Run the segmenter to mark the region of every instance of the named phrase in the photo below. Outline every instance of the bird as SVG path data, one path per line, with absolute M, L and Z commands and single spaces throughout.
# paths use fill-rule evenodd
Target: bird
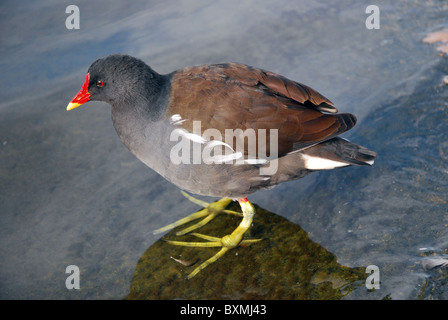
M 142 162 L 179 188 L 188 199 L 205 207 L 201 210 L 154 232 L 159 233 L 194 220 L 201 219 L 198 223 L 177 233 L 177 235 L 189 233 L 206 241 L 190 242 L 168 240 L 171 244 L 195 247 L 220 247 L 219 251 L 192 271 L 186 279 L 192 278 L 231 249 L 241 244 L 253 244 L 261 239 L 242 239 L 252 224 L 256 209 L 247 197 L 258 190 L 268 190 L 283 182 L 299 179 L 315 171 L 328 170 L 352 165 L 371 166 L 377 157 L 377 153 L 339 136 L 356 125 L 357 118 L 351 113 L 340 113 L 329 99 L 307 85 L 289 79 L 279 74 L 240 63 L 231 62 L 190 66 L 165 74 L 158 73 L 141 59 L 125 54 L 111 54 L 94 61 L 88 69 L 82 87 L 67 106 L 67 110 L 72 110 L 90 101 L 102 101 L 110 105 L 113 125 L 124 146 Z M 209 222 L 220 212 L 233 213 L 225 208 L 233 201 L 238 201 L 242 212 L 242 220 L 233 232 L 221 238 L 192 232 Z M 219 197 L 218 201 L 209 204 L 188 194 Z

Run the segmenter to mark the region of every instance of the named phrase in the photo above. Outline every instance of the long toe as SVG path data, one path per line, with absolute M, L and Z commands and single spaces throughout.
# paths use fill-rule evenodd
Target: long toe
M 183 241 L 165 240 L 169 243 L 174 245 L 192 247 L 221 247 L 220 251 L 193 270 L 186 279 L 191 279 L 203 269 L 220 258 L 229 250 L 241 244 L 248 245 L 259 241 L 262 239 L 243 240 L 244 235 L 251 225 L 255 213 L 255 209 L 251 203 L 246 199 L 240 199 L 239 202 L 243 212 L 243 218 L 239 225 L 232 233 L 221 238 L 197 233 L 192 233 L 190 234 L 207 241 L 197 242 L 189 242 Z M 212 207 L 210 215 L 217 214 L 218 209 L 220 213 L 228 204 L 229 202 L 220 200 L 220 201 L 210 204 L 208 208 Z
M 204 206 L 204 208 L 188 216 L 168 225 L 158 229 L 153 232 L 153 234 L 159 234 L 166 231 L 170 230 L 176 227 L 184 225 L 195 220 L 202 219 L 198 222 L 176 233 L 178 236 L 186 234 L 201 227 L 205 225 L 216 217 L 219 213 L 235 214 L 239 215 L 239 213 L 228 210 L 225 208 L 233 201 L 227 198 L 223 198 L 217 201 L 212 203 L 208 203 L 199 199 L 197 199 L 186 193 L 182 191 L 182 194 L 190 201 L 194 203 L 199 205 Z

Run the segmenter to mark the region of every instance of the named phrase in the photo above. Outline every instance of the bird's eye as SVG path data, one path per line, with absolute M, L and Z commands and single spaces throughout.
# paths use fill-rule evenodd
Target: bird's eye
M 103 81 L 97 81 L 96 83 L 97 87 L 103 87 L 104 84 Z

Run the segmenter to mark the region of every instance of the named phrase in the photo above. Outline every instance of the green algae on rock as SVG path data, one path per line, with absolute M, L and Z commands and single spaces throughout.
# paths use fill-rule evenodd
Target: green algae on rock
M 263 238 L 263 240 L 249 246 L 240 246 L 230 251 L 217 262 L 209 266 L 192 279 L 186 280 L 186 276 L 199 263 L 212 255 L 217 248 L 197 248 L 173 246 L 161 239 L 148 248 L 139 260 L 130 287 L 130 292 L 124 299 L 340 299 L 356 286 L 363 285 L 367 275 L 364 267 L 351 268 L 339 265 L 336 257 L 318 244 L 311 241 L 306 233 L 302 228 L 279 216 L 256 206 L 257 213 L 253 225 L 246 234 L 245 239 Z M 210 235 L 222 236 L 232 231 L 238 224 L 241 218 L 222 214 L 199 231 Z M 164 238 L 168 239 L 197 240 L 190 235 L 176 237 L 175 233 L 183 226 L 170 231 Z M 230 209 L 238 211 L 240 206 L 231 203 Z

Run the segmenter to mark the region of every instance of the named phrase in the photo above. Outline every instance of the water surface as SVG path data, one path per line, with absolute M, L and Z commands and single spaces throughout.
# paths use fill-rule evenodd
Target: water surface
M 310 238 L 336 256 L 339 264 L 351 268 L 375 264 L 381 270 L 381 289 L 371 292 L 362 285 L 344 297 L 348 299 L 391 299 L 446 298 L 446 273 L 431 273 L 422 268 L 422 258 L 445 255 L 448 246 L 447 183 L 447 89 L 442 80 L 448 71 L 446 58 L 437 53 L 434 46 L 421 41 L 427 33 L 446 27 L 447 4 L 442 1 L 381 1 L 381 27 L 378 31 L 365 28 L 365 9 L 371 2 L 348 0 L 330 4 L 325 1 L 179 1 L 135 1 L 131 2 L 77 1 L 81 15 L 80 30 L 66 30 L 66 3 L 47 1 L 3 1 L 0 5 L 0 71 L 0 289 L 2 299 L 120 299 L 127 296 L 138 258 L 160 238 L 151 232 L 198 209 L 180 194 L 178 189 L 139 162 L 122 146 L 111 124 L 109 106 L 92 102 L 69 113 L 65 111 L 66 104 L 81 87 L 88 66 L 95 58 L 118 52 L 131 54 L 144 60 L 158 72 L 165 73 L 190 65 L 231 61 L 245 63 L 278 73 L 311 86 L 333 101 L 340 111 L 356 113 L 359 125 L 343 136 L 378 152 L 379 157 L 373 168 L 349 168 L 319 173 L 253 195 L 250 200 L 257 205 L 281 216 L 304 229 Z M 81 273 L 81 290 L 67 290 L 65 268 L 69 265 L 78 265 Z

